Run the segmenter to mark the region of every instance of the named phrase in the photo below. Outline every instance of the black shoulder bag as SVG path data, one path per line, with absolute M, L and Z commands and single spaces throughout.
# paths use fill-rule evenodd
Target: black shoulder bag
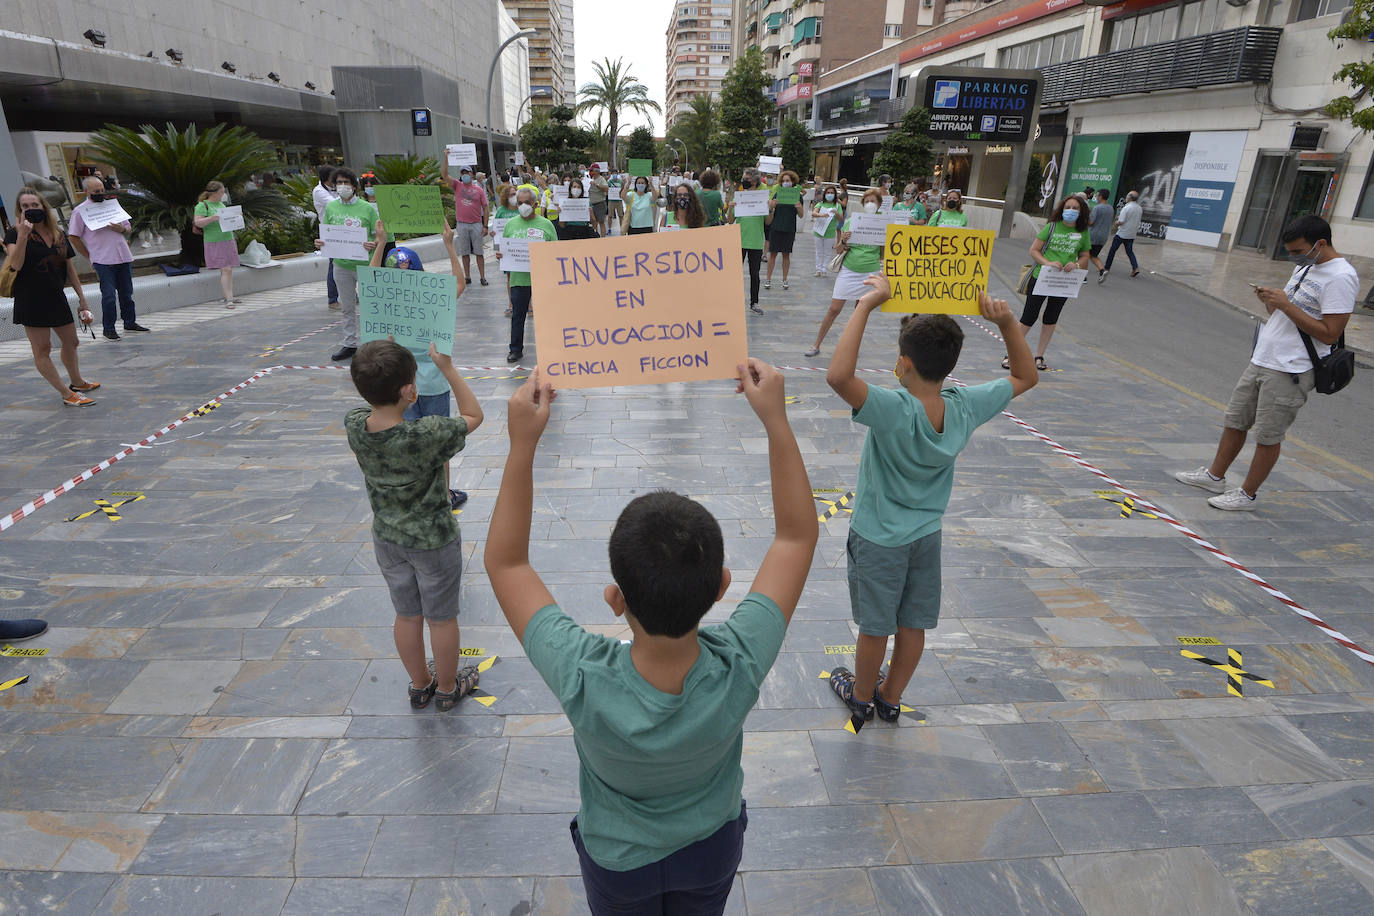
M 1311 337 L 1306 333 L 1298 330 L 1313 365 L 1316 391 L 1328 395 L 1333 394 L 1345 388 L 1353 379 L 1355 372 L 1355 359 L 1353 351 L 1345 349 L 1345 336 L 1343 332 L 1326 357 L 1318 357 Z

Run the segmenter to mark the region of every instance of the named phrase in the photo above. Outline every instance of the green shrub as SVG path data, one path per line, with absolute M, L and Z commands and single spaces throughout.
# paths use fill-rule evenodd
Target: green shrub
M 241 253 L 251 241 L 258 240 L 274 255 L 297 253 L 309 253 L 315 251 L 316 228 L 314 215 L 293 216 L 283 220 L 246 220 L 246 230 L 235 235 Z

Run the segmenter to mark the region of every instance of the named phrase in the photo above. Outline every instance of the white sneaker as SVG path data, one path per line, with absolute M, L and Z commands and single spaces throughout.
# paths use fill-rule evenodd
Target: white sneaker
M 806 357 L 813 357 L 818 356 L 820 352 L 820 347 L 813 347 L 804 352 Z
M 764 285 L 764 289 L 767 289 L 771 290 L 771 280 L 765 280 Z
M 1206 502 L 1214 508 L 1231 511 L 1253 511 L 1256 507 L 1256 498 L 1245 493 L 1242 488 L 1237 487 L 1226 491 L 1222 495 L 1210 497 Z
M 1204 466 L 1192 471 L 1186 471 L 1176 472 L 1174 476 L 1176 480 L 1185 484 L 1205 489 L 1216 494 L 1222 494 L 1227 492 L 1226 481 L 1224 477 L 1218 480 L 1211 476 L 1208 468 Z

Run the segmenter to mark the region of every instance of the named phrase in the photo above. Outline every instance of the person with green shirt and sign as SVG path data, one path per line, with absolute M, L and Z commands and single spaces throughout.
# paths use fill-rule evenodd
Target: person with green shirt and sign
M 946 195 L 942 209 L 938 210 L 930 217 L 928 225 L 932 226 L 959 227 L 968 227 L 968 217 L 962 210 L 962 194 L 957 190 L 950 190 Z
M 834 184 L 825 186 L 817 195 L 817 200 L 812 210 L 813 227 L 819 227 L 824 224 L 823 230 L 818 233 L 813 229 L 815 240 L 815 276 L 822 278 L 828 276 L 828 264 L 834 253 L 833 247 L 843 215 L 843 208 L 838 199 L 838 189 Z
M 843 250 L 847 252 L 832 291 L 832 299 L 820 326 L 815 343 L 804 354 L 809 357 L 818 356 L 824 340 L 847 300 L 858 300 L 869 291 L 863 281 L 871 274 L 882 270 L 882 246 L 849 243 L 853 221 L 852 217 L 845 221 L 837 237 L 836 250 Z M 882 187 L 871 187 L 863 193 L 861 201 L 863 215 L 872 217 L 878 213 L 884 194 Z
M 557 241 L 557 232 L 551 221 L 535 214 L 536 194 L 527 187 L 521 186 L 516 192 L 518 214 L 508 220 L 503 235 L 504 239 L 524 239 L 548 242 Z M 522 359 L 526 320 L 532 304 L 532 284 L 530 272 L 512 271 L 508 276 L 511 311 L 510 339 L 507 363 L 514 363 Z M 503 258 L 503 253 L 498 246 L 497 259 Z
M 1059 203 L 1050 220 L 1037 235 L 1030 248 L 1030 255 L 1036 263 L 1026 295 L 1025 306 L 1020 321 L 1023 334 L 1028 335 L 1044 307 L 1044 316 L 1034 363 L 1041 370 L 1048 369 L 1044 357 L 1067 297 L 1035 294 L 1035 281 L 1045 269 L 1069 272 L 1088 267 L 1091 246 L 1088 213 L 1078 197 L 1072 195 Z M 1003 359 L 1003 369 L 1009 366 L 1008 359 Z
M 227 309 L 232 309 L 243 300 L 233 295 L 233 268 L 240 265 L 237 246 L 233 231 L 220 229 L 218 212 L 224 209 L 225 186 L 217 181 L 210 181 L 200 196 L 194 210 L 193 225 L 203 233 L 205 264 L 208 269 L 219 269 L 223 297 L 221 301 Z
M 740 226 L 742 258 L 748 264 L 750 275 L 750 288 L 749 309 L 756 314 L 765 314 L 759 305 L 760 276 L 765 239 L 765 216 L 735 216 L 735 205 L 733 197 L 728 207 L 730 221 Z M 760 178 L 758 171 L 753 168 L 746 168 L 743 172 L 738 188 L 743 191 L 762 190 L 759 186 Z
M 917 196 L 917 187 L 915 183 L 908 183 L 904 189 L 901 200 L 896 202 L 893 207 L 894 211 L 909 212 L 909 222 L 913 225 L 925 225 L 928 220 L 928 214 L 925 207 L 919 200 Z
M 356 174 L 351 169 L 341 168 L 334 172 L 335 189 L 339 199 L 329 201 L 325 209 L 324 224 L 362 228 L 365 233 L 364 247 L 369 253 L 374 249 L 373 232 L 379 215 L 375 206 L 357 195 L 358 183 Z M 330 357 L 336 363 L 351 358 L 357 351 L 359 343 L 357 280 L 357 267 L 367 266 L 367 261 L 334 258 L 336 280 L 343 319 L 343 338 L 341 348 Z M 323 247 L 323 241 L 316 239 L 316 248 Z

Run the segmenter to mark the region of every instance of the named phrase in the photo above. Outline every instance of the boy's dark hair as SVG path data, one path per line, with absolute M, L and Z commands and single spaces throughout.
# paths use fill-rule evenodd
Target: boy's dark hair
M 633 615 L 648 635 L 680 637 L 692 631 L 715 602 L 719 594 L 723 567 L 723 537 L 719 524 L 711 513 L 692 499 L 662 489 L 634 498 L 621 512 L 608 542 L 611 572 Z
M 351 184 L 355 188 L 359 187 L 356 174 L 350 169 L 345 167 L 341 167 L 334 170 L 332 177 L 334 182 L 345 181 Z
M 709 168 L 700 173 L 699 180 L 703 189 L 713 189 L 719 186 L 720 182 L 720 175 L 713 169 Z
M 1323 241 L 1330 245 L 1332 241 L 1331 227 L 1328 221 L 1316 215 L 1306 214 L 1295 217 L 1284 227 L 1281 237 L 1283 244 L 1299 240 L 1304 240 L 1310 244 L 1314 244 L 1319 241 Z
M 1097 197 L 1104 202 L 1108 200 L 1110 196 L 1109 190 L 1105 188 L 1097 190 Z
M 925 381 L 942 381 L 952 372 L 960 355 L 964 336 L 962 329 L 950 316 L 942 314 L 916 316 L 910 315 L 903 319 L 899 340 L 899 353 L 909 359 L 918 375 Z
M 353 357 L 350 368 L 351 377 L 360 395 L 372 406 L 393 406 L 400 401 L 402 388 L 415 381 L 417 369 L 415 357 L 405 348 L 391 341 L 374 340 L 363 344 Z

